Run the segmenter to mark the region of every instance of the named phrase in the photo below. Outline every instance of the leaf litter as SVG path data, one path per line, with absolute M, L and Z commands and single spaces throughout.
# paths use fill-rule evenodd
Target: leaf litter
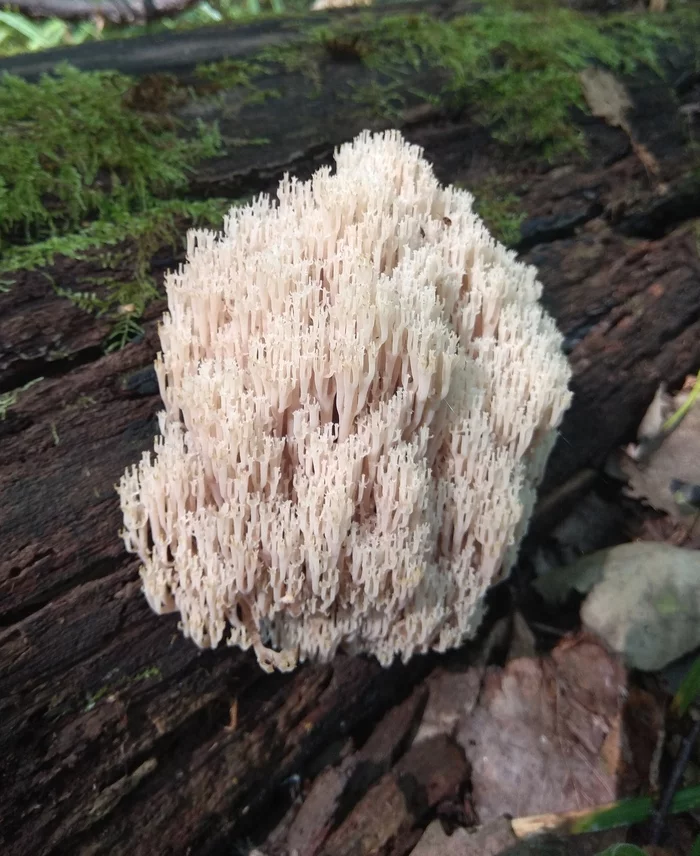
M 700 644 L 700 552 L 653 540 L 625 543 L 619 506 L 590 489 L 553 530 L 562 564 L 540 562 L 545 571 L 533 586 L 554 611 L 571 602 L 572 593 L 583 600 L 580 612 L 583 631 L 563 633 L 551 651 L 544 653 L 536 622 L 528 622 L 515 603 L 508 617 L 498 620 L 466 662 L 449 658 L 433 668 L 414 693 L 390 711 L 366 740 L 346 737 L 341 751 L 311 783 L 304 783 L 281 828 L 257 852 L 269 856 L 328 856 L 352 852 L 356 856 L 483 856 L 541 854 L 595 856 L 625 835 L 617 827 L 647 818 L 654 802 L 646 795 L 662 789 L 661 753 L 666 745 L 666 692 L 643 687 L 628 669 L 658 669 Z M 678 524 L 688 525 L 688 509 L 678 505 L 678 480 L 697 480 L 699 408 L 687 407 L 681 419 L 674 418 L 696 387 L 690 380 L 676 397 L 660 389 L 639 429 L 637 441 L 618 456 L 615 473 L 628 481 L 626 502 Z M 672 811 L 683 811 L 700 800 L 688 787 L 672 803 Z

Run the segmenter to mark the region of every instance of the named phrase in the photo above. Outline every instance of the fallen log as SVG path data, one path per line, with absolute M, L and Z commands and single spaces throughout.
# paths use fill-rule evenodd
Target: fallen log
M 318 758 L 339 740 L 366 730 L 393 704 L 406 697 L 430 668 L 430 658 L 384 672 L 370 661 L 340 657 L 331 666 L 305 666 L 290 676 L 264 676 L 251 657 L 235 651 L 201 652 L 179 635 L 176 617 L 155 618 L 140 593 L 137 564 L 124 554 L 118 535 L 120 517 L 114 486 L 123 470 L 152 445 L 160 405 L 152 366 L 162 299 L 146 307 L 142 336 L 113 354 L 101 348 L 110 322 L 92 318 L 55 289 L 81 291 L 84 281 L 120 272 L 97 251 L 77 259 L 59 255 L 44 267 L 16 270 L 0 299 L 0 544 L 0 836 L 5 854 L 213 854 L 269 829 L 271 805 L 290 796 L 290 781 L 319 774 Z M 32 78 L 63 58 L 88 68 L 113 68 L 151 77 L 165 70 L 181 75 L 180 102 L 171 108 L 186 127 L 218 118 L 225 150 L 197 167 L 185 196 L 237 196 L 273 188 L 286 169 L 305 177 L 331 157 L 333 147 L 365 127 L 400 126 L 410 140 L 423 145 L 440 178 L 475 188 L 490 205 L 517 196 L 518 226 L 512 242 L 540 271 L 545 301 L 565 333 L 574 371 L 575 402 L 550 465 L 545 489 L 556 486 L 585 466 L 596 466 L 633 430 L 661 380 L 673 385 L 700 364 L 700 264 L 695 223 L 700 211 L 689 155 L 687 111 L 694 89 L 673 89 L 684 68 L 682 53 L 664 80 L 643 70 L 629 76 L 635 134 L 658 162 L 659 178 L 652 180 L 622 130 L 576 113 L 591 158 L 572 154 L 551 167 L 532 145 L 517 150 L 493 138 L 468 104 L 437 102 L 443 79 L 435 68 L 405 78 L 391 111 L 379 110 L 366 96 L 376 75 L 349 40 L 322 43 L 316 64 L 299 69 L 278 52 L 262 86 L 277 95 L 251 100 L 250 89 L 221 78 L 212 99 L 189 94 L 198 62 L 246 57 L 299 36 L 282 21 L 267 21 L 238 29 L 159 37 L 151 44 L 101 46 L 2 61 L 0 68 Z M 182 250 L 163 245 L 149 256 L 150 272 L 160 284 L 163 270 L 179 262 Z M 400 831 L 429 822 L 435 806 L 406 807 Z M 340 852 L 346 852 L 357 817 L 331 832 Z M 344 16 L 361 34 L 382 11 Z M 398 798 L 394 773 L 385 774 L 373 791 Z M 434 9 L 441 16 L 458 15 L 465 7 L 447 2 Z M 149 110 L 159 91 L 140 88 Z M 121 264 L 135 248 L 125 239 Z M 385 845 L 392 834 L 373 825 Z M 655 126 L 642 120 L 653 106 Z M 372 813 L 370 795 L 361 810 Z

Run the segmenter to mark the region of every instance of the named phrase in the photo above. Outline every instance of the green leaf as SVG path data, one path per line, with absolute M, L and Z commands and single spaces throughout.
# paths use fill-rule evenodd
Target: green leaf
M 35 36 L 29 41 L 28 50 L 32 51 L 37 50 L 42 50 L 60 46 L 63 42 L 68 31 L 68 26 L 62 21 L 58 19 L 50 19 L 40 26 Z
M 23 16 L 16 13 L 0 10 L 0 22 L 18 34 L 29 40 L 40 38 L 41 34 L 41 27 Z
M 700 856 L 700 836 L 695 840 L 695 841 L 691 850 L 690 856 Z
M 571 832 L 575 834 L 598 831 L 629 825 L 644 821 L 651 815 L 653 808 L 653 801 L 651 797 L 641 797 L 618 802 L 612 806 L 594 810 L 577 819 L 571 826 Z M 697 810 L 700 806 L 700 786 L 693 786 L 679 791 L 675 796 L 671 805 L 670 814 Z

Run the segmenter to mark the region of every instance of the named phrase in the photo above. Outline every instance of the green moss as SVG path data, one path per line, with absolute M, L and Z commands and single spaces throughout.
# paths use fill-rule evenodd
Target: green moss
M 65 289 L 53 283 L 55 292 L 96 317 L 107 318 L 111 323 L 111 331 L 105 343 L 108 352 L 121 347 L 143 332 L 139 320 L 150 302 L 159 296 L 151 271 L 151 259 L 157 251 L 167 247 L 180 248 L 188 226 L 219 226 L 225 213 L 233 203 L 224 199 L 213 199 L 202 202 L 173 200 L 154 203 L 147 212 L 140 214 L 117 213 L 112 222 L 96 221 L 78 232 L 54 237 L 32 245 L 14 247 L 8 251 L 0 264 L 0 274 L 44 267 L 53 264 L 59 256 L 80 260 L 91 258 L 98 250 L 100 266 L 120 271 L 120 276 L 96 277 L 93 273 L 88 277 L 91 288 L 105 286 L 100 292 Z
M 314 28 L 309 36 L 286 44 L 264 48 L 256 53 L 254 60 L 228 59 L 198 66 L 195 72 L 196 88 L 201 89 L 202 83 L 207 84 L 216 92 L 225 90 L 229 91 L 239 88 L 243 90 L 243 105 L 261 103 L 271 98 L 281 98 L 279 89 L 265 87 L 265 78 L 273 74 L 300 74 L 313 85 L 309 95 L 319 95 L 323 80 L 321 65 L 324 58 L 324 48 L 317 32 L 318 28 Z
M 115 669 L 106 675 L 107 683 L 94 692 L 86 695 L 85 713 L 91 710 L 96 706 L 98 702 L 117 691 L 125 688 L 134 684 L 146 681 L 152 678 L 162 678 L 161 670 L 156 666 L 145 668 L 133 676 L 123 675 L 119 675 L 119 669 Z
M 0 126 L 3 130 L 0 165 L 0 292 L 8 290 L 17 271 L 50 266 L 58 256 L 94 260 L 117 273 L 101 283 L 93 276 L 76 290 L 55 289 L 87 312 L 109 318 L 114 328 L 106 347 L 117 347 L 142 332 L 139 320 L 156 291 L 150 268 L 155 251 L 178 242 L 188 224 L 218 224 L 229 202 L 186 203 L 171 199 L 185 190 L 193 164 L 221 149 L 217 129 L 201 127 L 195 135 L 184 139 L 166 108 L 181 84 L 161 77 L 134 82 L 119 74 L 83 73 L 66 68 L 34 85 L 7 75 L 0 80 Z M 241 88 L 244 106 L 279 95 L 263 78 L 283 72 L 301 74 L 314 85 L 307 88 L 312 98 L 323 86 L 325 64 L 340 57 L 363 64 L 365 78 L 344 95 L 364 112 L 394 122 L 413 98 L 426 99 L 446 109 L 467 109 L 503 143 L 514 146 L 531 144 L 548 156 L 583 149 L 583 139 L 573 119 L 573 108 L 586 109 L 577 74 L 591 63 L 601 63 L 618 73 L 629 73 L 642 64 L 659 73 L 658 44 L 700 31 L 700 8 L 663 15 L 629 14 L 600 19 L 582 16 L 537 0 L 492 0 L 480 11 L 445 22 L 417 13 L 379 18 L 362 11 L 336 25 L 300 30 L 297 42 L 263 50 L 251 60 L 227 60 L 197 69 L 195 90 L 215 94 Z M 480 213 L 506 244 L 516 241 L 521 217 L 515 196 L 488 187 L 477 200 Z M 239 137 L 226 140 L 227 148 L 265 144 L 267 140 Z M 420 91 L 415 82 L 423 77 L 428 93 Z
M 110 221 L 121 215 L 146 211 L 156 201 L 186 187 L 192 164 L 219 151 L 217 129 L 201 126 L 195 139 L 184 139 L 177 135 L 172 118 L 138 111 L 128 104 L 133 83 L 123 75 L 108 73 L 84 73 L 64 66 L 55 77 L 46 75 L 36 84 L 6 74 L 0 80 L 0 126 L 3 130 L 3 144 L 0 148 L 0 249 L 19 241 L 37 241 L 59 233 L 77 230 L 86 220 Z
M 155 242 L 158 247 L 171 243 L 175 236 L 174 230 L 178 219 L 187 219 L 197 223 L 217 223 L 230 203 L 226 200 L 215 199 L 204 202 L 187 202 L 172 200 L 154 202 L 146 212 L 137 215 L 116 210 L 113 219 L 95 221 L 76 231 L 61 235 L 56 235 L 29 245 L 16 245 L 6 250 L 0 263 L 0 275 L 15 271 L 35 269 L 53 264 L 57 255 L 80 260 L 86 258 L 89 251 L 97 247 L 115 245 L 131 238 L 139 242 L 144 241 L 143 248 L 137 252 L 137 265 L 140 272 L 146 263 L 146 256 Z
M 43 380 L 43 376 L 32 380 L 23 386 L 0 395 L 0 421 L 4 421 L 9 411 L 17 402 L 21 394 L 37 383 Z
M 305 44 L 291 43 L 263 49 L 257 56 L 260 61 L 266 64 L 268 68 L 278 68 L 288 74 L 302 74 L 313 86 L 316 93 L 320 90 L 323 78 L 321 67 L 323 56 L 320 40 L 314 37 L 312 30 L 311 38 L 305 40 Z
M 193 165 L 221 150 L 217 128 L 201 126 L 185 138 L 167 109 L 179 93 L 177 82 L 158 74 L 135 82 L 122 75 L 109 73 L 84 73 L 65 66 L 34 84 L 5 74 L 0 80 L 0 126 L 4 130 L 0 157 L 0 291 L 10 290 L 17 271 L 48 267 L 60 256 L 78 260 L 88 259 L 116 272 L 101 282 L 92 275 L 85 291 L 54 286 L 56 292 L 86 311 L 109 319 L 113 328 L 106 344 L 108 350 L 121 346 L 141 332 L 140 317 L 157 292 L 151 272 L 152 255 L 166 246 L 179 246 L 187 226 L 218 225 L 231 202 L 218 199 L 190 203 L 171 198 L 186 189 Z
M 352 92 L 349 96 L 350 101 L 361 106 L 363 110 L 368 112 L 375 118 L 391 120 L 399 120 L 406 105 L 406 99 L 403 88 L 397 80 L 385 83 L 375 80 L 364 85 L 352 85 Z
M 584 140 L 573 118 L 574 109 L 587 110 L 578 76 L 587 65 L 600 63 L 617 73 L 628 74 L 643 65 L 660 74 L 658 51 L 660 43 L 681 39 L 693 31 L 700 33 L 700 10 L 688 7 L 663 15 L 627 13 L 603 18 L 582 15 L 541 0 L 490 0 L 480 11 L 444 21 L 424 14 L 390 15 L 380 19 L 363 11 L 337 25 L 325 25 L 300 32 L 299 41 L 258 52 L 254 61 L 225 61 L 202 71 L 226 88 L 240 86 L 249 91 L 264 91 L 263 78 L 273 72 L 300 73 L 314 84 L 309 94 L 317 94 L 323 82 L 324 63 L 337 58 L 360 61 L 372 78 L 352 87 L 346 98 L 370 115 L 390 121 L 396 120 L 405 108 L 407 95 L 426 99 L 448 109 L 469 107 L 478 122 L 490 128 L 495 138 L 510 146 L 533 145 L 550 158 L 564 152 L 584 151 Z M 426 92 L 415 86 L 416 72 L 429 72 L 437 91 Z
M 144 669 L 135 675 L 132 680 L 133 682 L 142 681 L 146 680 L 150 678 L 161 678 L 161 671 L 158 667 L 152 666 Z
M 222 61 L 200 65 L 195 71 L 195 91 L 220 93 L 237 89 L 243 89 L 242 105 L 261 104 L 270 99 L 280 98 L 281 94 L 278 89 L 266 88 L 261 85 L 261 79 L 268 71 L 268 67 L 264 62 L 226 59 Z
M 54 286 L 56 292 L 92 314 L 109 319 L 113 329 L 106 343 L 107 350 L 119 347 L 142 332 L 139 319 L 157 292 L 150 268 L 153 255 L 164 247 L 179 245 L 187 226 L 219 225 L 230 202 L 218 199 L 190 203 L 170 198 L 186 189 L 193 164 L 221 150 L 217 129 L 200 125 L 194 136 L 183 137 L 167 111 L 169 100 L 177 97 L 177 83 L 157 75 L 135 82 L 119 74 L 85 73 L 66 67 L 34 84 L 6 75 L 0 79 L 0 125 L 3 129 L 3 144 L 0 149 L 0 287 L 6 292 L 13 283 L 12 273 L 50 266 L 61 256 L 79 260 L 88 259 L 116 272 L 101 282 L 92 275 L 85 291 Z
M 513 247 L 520 241 L 520 227 L 526 216 L 518 196 L 507 190 L 502 181 L 495 177 L 490 177 L 470 189 L 475 198 L 474 208 L 483 219 L 491 234 L 507 246 Z
M 471 107 L 480 123 L 491 128 L 496 138 L 509 145 L 534 144 L 550 156 L 584 147 L 582 137 L 572 118 L 572 108 L 587 109 L 577 74 L 591 63 L 600 63 L 619 73 L 629 73 L 643 64 L 659 72 L 658 43 L 681 38 L 689 29 L 700 30 L 700 11 L 696 9 L 660 16 L 629 14 L 600 19 L 557 8 L 521 10 L 505 0 L 497 0 L 479 12 L 444 22 L 423 14 L 391 16 L 372 23 L 356 35 L 327 28 L 314 34 L 336 49 L 340 39 L 378 77 L 374 83 L 352 97 L 374 112 L 383 109 L 387 118 L 393 118 L 399 104 L 395 92 L 406 87 L 417 70 L 437 72 L 442 83 L 438 100 L 444 107 Z

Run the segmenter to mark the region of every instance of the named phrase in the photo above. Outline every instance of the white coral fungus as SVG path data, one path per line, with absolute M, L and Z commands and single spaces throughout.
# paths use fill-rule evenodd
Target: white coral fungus
M 559 422 L 569 402 L 569 369 L 555 324 L 538 302 L 541 290 L 534 271 L 492 239 L 473 211 L 469 192 L 439 185 L 421 150 L 393 132 L 362 135 L 336 152 L 336 172 L 323 167 L 307 183 L 284 177 L 275 203 L 265 196 L 228 214 L 223 232 L 190 231 L 185 266 L 167 278 L 168 309 L 160 329 L 162 351 L 155 364 L 165 407 L 154 452 L 125 474 L 119 486 L 127 549 L 140 555 L 145 594 L 156 613 L 180 611 L 182 631 L 201 647 L 216 647 L 222 640 L 246 650 L 253 645 L 262 668 L 288 670 L 306 658 L 328 660 L 338 648 L 374 654 L 383 665 L 431 649 L 445 651 L 471 636 L 478 625 L 485 589 L 513 562 Z

